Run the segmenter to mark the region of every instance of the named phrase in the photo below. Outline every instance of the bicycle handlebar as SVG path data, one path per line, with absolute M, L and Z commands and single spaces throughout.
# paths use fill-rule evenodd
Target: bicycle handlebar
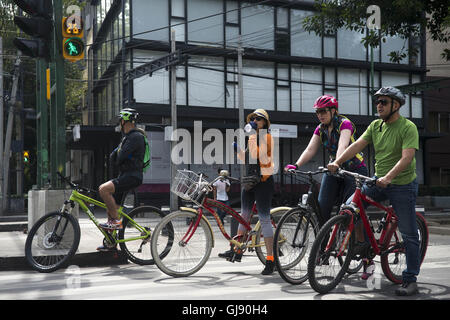
M 376 185 L 376 180 L 378 179 L 369 177 L 353 172 L 352 172 L 339 168 L 337 172 L 338 175 L 344 175 L 349 176 L 362 181 L 369 185 Z
M 88 188 L 81 187 L 77 184 L 76 184 L 68 179 L 69 178 L 64 177 L 58 170 L 57 173 L 63 181 L 67 182 L 72 188 L 82 192 L 95 192 L 93 193 L 97 192 Z
M 294 169 L 290 169 L 286 171 L 292 174 L 297 174 L 306 175 L 310 176 L 322 173 L 329 172 L 329 170 L 323 167 L 319 167 L 317 171 L 303 171 Z

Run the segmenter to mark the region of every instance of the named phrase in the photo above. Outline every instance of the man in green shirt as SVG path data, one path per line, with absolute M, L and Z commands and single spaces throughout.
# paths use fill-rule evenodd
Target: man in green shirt
M 373 144 L 375 152 L 375 175 L 378 179 L 375 187 L 363 187 L 362 192 L 377 201 L 389 200 L 398 216 L 399 222 L 398 226 L 405 244 L 407 269 L 402 272 L 403 283 L 401 287 L 396 290 L 396 294 L 404 296 L 418 293 L 416 281 L 420 269 L 419 246 L 418 229 L 416 221 L 415 206 L 418 187 L 416 179 L 416 172 L 415 151 L 419 149 L 418 134 L 417 127 L 411 121 L 400 116 L 399 109 L 405 102 L 405 97 L 401 91 L 393 87 L 383 87 L 375 93 L 377 109 L 380 119 L 374 120 L 358 140 L 347 148 L 345 152 L 327 167 L 332 172 L 336 172 L 340 165 L 362 150 L 369 144 Z

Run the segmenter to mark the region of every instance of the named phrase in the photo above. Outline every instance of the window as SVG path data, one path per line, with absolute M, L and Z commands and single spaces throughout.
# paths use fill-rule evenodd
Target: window
M 291 46 L 291 54 L 295 56 L 314 57 L 322 57 L 322 49 L 321 38 L 313 33 L 309 33 L 303 29 L 302 24 L 304 17 L 314 14 L 312 11 L 294 10 L 293 8 L 290 15 L 291 19 L 291 32 L 290 36 Z
M 134 1 L 132 7 L 133 15 L 132 13 L 133 21 L 133 34 L 139 34 L 134 37 L 141 39 L 164 41 L 169 41 L 169 32 L 167 26 L 169 25 L 168 8 L 168 0 L 147 0 L 145 1 Z M 147 32 L 148 31 L 163 28 L 162 30 Z
M 336 58 L 336 35 L 334 34 L 332 35 L 326 35 L 323 37 L 324 47 L 324 55 L 322 56 L 329 58 Z
M 288 30 L 289 23 L 289 13 L 288 9 L 284 8 L 276 8 L 276 20 L 277 18 L 275 33 L 275 54 L 288 55 L 290 54 L 290 50 L 289 29 Z
M 367 115 L 368 110 L 367 105 L 367 96 L 368 92 L 367 87 L 367 75 L 365 70 L 342 68 L 338 69 L 338 92 L 339 112 L 343 114 L 363 114 Z
M 243 76 L 244 100 L 244 107 L 247 109 L 251 109 L 262 108 L 268 110 L 274 110 L 275 95 L 274 94 L 274 64 L 270 62 L 243 60 L 243 73 L 247 74 Z M 254 75 L 255 76 L 245 76 L 247 75 Z
M 318 96 L 322 95 L 323 90 L 322 81 L 322 67 L 318 66 L 298 65 L 293 65 L 291 68 L 291 81 L 292 111 L 303 112 L 313 112 L 313 105 Z
M 223 45 L 223 15 L 221 14 L 223 11 L 223 2 L 220 0 L 210 0 L 206 1 L 202 0 L 188 0 L 188 15 L 187 19 L 190 21 L 192 20 L 209 16 L 208 18 L 197 21 L 189 22 L 188 27 L 188 41 L 193 44 L 206 43 L 210 45 L 213 44 L 219 46 Z
M 439 125 L 438 128 L 440 133 L 446 133 L 450 132 L 449 129 L 449 113 L 439 113 L 438 116 Z
M 362 38 L 366 35 L 361 33 L 345 29 L 339 29 L 337 33 L 337 37 L 338 45 L 337 43 L 338 51 L 338 57 L 344 59 L 360 60 L 365 61 L 366 59 L 366 49 L 361 42 Z
M 243 46 L 246 47 L 270 50 L 274 50 L 274 8 L 270 6 L 258 5 L 250 5 L 250 3 L 243 3 L 241 9 L 241 21 L 243 41 Z
M 277 111 L 290 111 L 290 101 L 289 70 L 289 66 L 284 64 L 278 64 L 277 67 Z
M 391 63 L 389 53 L 393 51 L 397 51 L 406 50 L 408 47 L 408 39 L 403 39 L 397 36 L 387 36 L 385 37 L 386 41 L 381 43 L 381 62 L 390 63 Z M 401 60 L 400 64 L 408 64 L 409 60 L 407 56 Z
M 171 15 L 175 17 L 185 17 L 185 0 L 171 0 Z
M 217 69 L 223 72 L 216 71 L 190 66 L 188 68 L 189 75 L 188 79 L 189 101 L 189 106 L 218 107 L 224 107 L 225 102 L 224 100 L 225 92 L 224 94 L 223 58 L 196 56 L 191 56 L 190 60 L 190 64 L 204 67 Z
M 151 77 L 143 77 L 135 79 L 133 81 L 134 98 L 137 102 L 163 104 L 169 104 L 170 100 L 169 95 L 170 91 L 169 74 L 165 69 L 161 69 L 161 70 L 154 72 Z M 133 52 L 133 61 L 134 59 L 133 67 L 136 67 L 148 61 L 154 60 L 166 55 L 166 53 L 146 50 L 135 50 Z M 136 62 L 141 61 L 143 62 Z

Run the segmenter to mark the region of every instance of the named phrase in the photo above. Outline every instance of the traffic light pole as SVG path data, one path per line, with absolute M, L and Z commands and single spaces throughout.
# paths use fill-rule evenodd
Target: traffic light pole
M 51 185 L 53 189 L 59 189 L 63 186 L 57 175 L 57 171 L 61 172 L 64 176 L 65 172 L 66 149 L 65 132 L 65 103 L 64 80 L 64 63 L 62 51 L 62 0 L 54 0 L 53 4 L 54 12 L 53 49 L 51 53 L 52 57 L 51 62 L 52 60 L 51 66 L 54 82 L 56 89 L 51 100 L 50 125 L 50 131 L 51 143 L 50 147 L 51 165 Z

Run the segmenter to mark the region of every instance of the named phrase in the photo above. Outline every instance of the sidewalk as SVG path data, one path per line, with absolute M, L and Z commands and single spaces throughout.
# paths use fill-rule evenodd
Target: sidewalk
M 25 259 L 24 250 L 28 226 L 27 221 L 27 216 L 16 216 L 16 218 L 12 217 L 7 218 L 1 217 L 0 224 L 0 271 L 11 270 L 32 270 Z M 118 252 L 119 254 L 112 252 L 99 252 L 95 249 L 102 244 L 103 236 L 87 216 L 83 214 L 79 220 L 81 232 L 81 237 L 79 246 L 77 252 L 69 264 L 81 266 L 98 266 L 120 264 L 128 263 L 126 258 Z M 106 221 L 106 212 L 102 213 L 96 214 L 96 218 L 101 222 Z M 10 220 L 3 223 L 1 220 Z M 11 221 L 15 219 L 20 221 Z
M 4 217 L 0 217 L 0 271 L 13 270 L 27 270 L 31 269 L 25 260 L 24 248 L 27 235 L 26 232 L 28 227 L 27 222 L 27 214 L 14 216 Z M 79 266 L 99 266 L 123 264 L 128 263 L 126 258 L 120 254 L 116 254 L 111 252 L 97 252 L 96 248 L 102 244 L 103 236 L 85 214 L 81 214 L 79 221 L 81 230 L 81 237 L 78 251 L 70 263 Z M 425 212 L 425 217 L 428 221 L 429 234 L 450 235 L 450 209 L 427 208 Z M 95 212 L 96 218 L 101 222 L 106 220 L 106 212 Z

